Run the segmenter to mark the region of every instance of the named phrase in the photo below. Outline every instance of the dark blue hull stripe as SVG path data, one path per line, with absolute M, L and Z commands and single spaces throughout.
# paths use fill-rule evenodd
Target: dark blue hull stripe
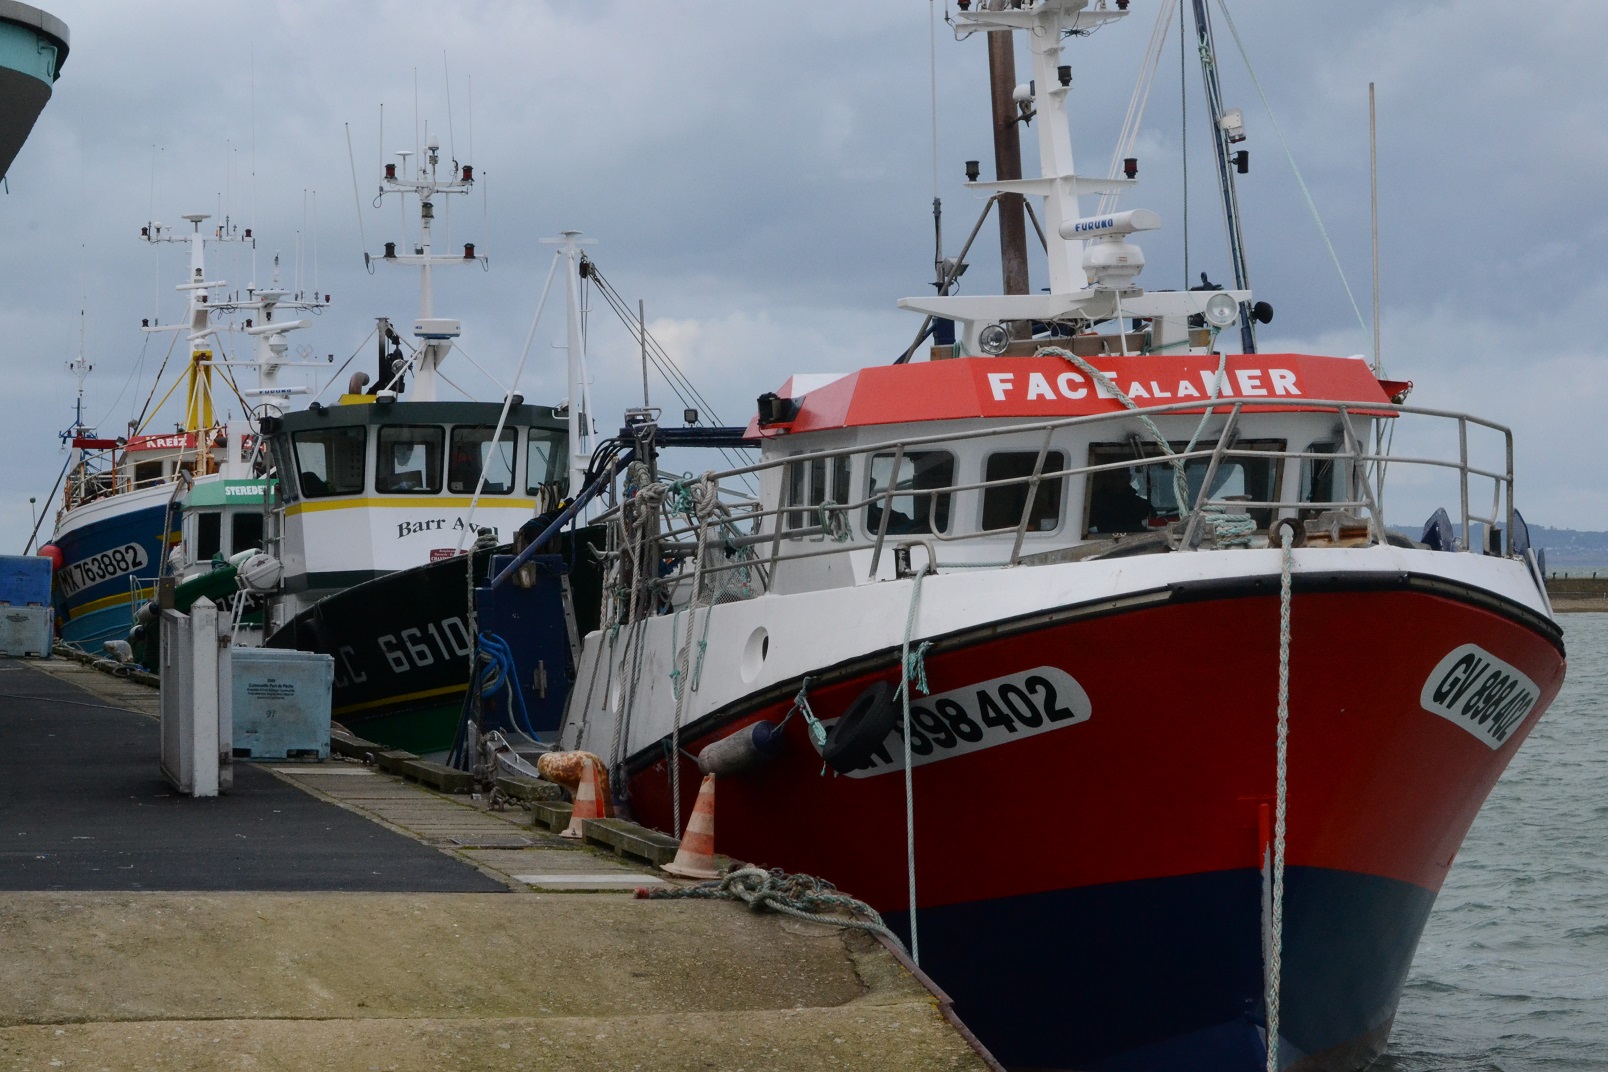
M 1265 1063 L 1260 873 L 1252 869 L 1121 883 L 925 909 L 920 912 L 921 966 L 953 997 L 957 1013 L 1008 1068 L 1219 1072 L 1260 1072 Z M 1434 894 L 1409 883 L 1319 868 L 1290 868 L 1286 874 L 1285 933 L 1281 998 L 1282 1065 L 1304 1069 L 1350 1069 L 1364 1066 L 1382 1046 Z M 894 912 L 888 923 L 903 932 L 908 920 Z

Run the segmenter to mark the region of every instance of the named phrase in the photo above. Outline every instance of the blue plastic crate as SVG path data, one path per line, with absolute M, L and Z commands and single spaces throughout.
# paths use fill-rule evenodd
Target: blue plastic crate
M 52 566 L 50 559 L 39 556 L 0 555 L 0 604 L 9 604 L 14 606 L 47 605 L 51 602 Z

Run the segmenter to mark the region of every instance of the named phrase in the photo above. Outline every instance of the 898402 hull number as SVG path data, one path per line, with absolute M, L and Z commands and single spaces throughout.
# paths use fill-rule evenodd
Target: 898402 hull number
M 1093 711 L 1087 693 L 1075 679 L 1059 668 L 1044 666 L 938 694 L 912 697 L 910 742 L 913 767 L 945 760 L 1090 720 Z M 861 769 L 847 772 L 846 777 L 869 777 L 903 769 L 902 711 L 894 730 Z

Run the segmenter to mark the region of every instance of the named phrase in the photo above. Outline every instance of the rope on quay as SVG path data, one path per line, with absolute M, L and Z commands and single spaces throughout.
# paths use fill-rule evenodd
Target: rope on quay
M 634 895 L 639 899 L 703 899 L 741 901 L 755 912 L 773 911 L 808 922 L 824 924 L 881 935 L 889 940 L 902 952 L 906 951 L 903 943 L 887 926 L 880 915 L 863 901 L 838 891 L 830 881 L 804 874 L 789 874 L 781 870 L 746 866 L 732 870 L 719 879 L 689 887 L 663 888 L 638 888 Z

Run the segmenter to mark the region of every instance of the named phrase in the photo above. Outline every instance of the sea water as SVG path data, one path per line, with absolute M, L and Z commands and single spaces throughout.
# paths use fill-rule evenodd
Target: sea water
M 1430 917 L 1399 1006 L 1387 1056 L 1374 1068 L 1384 1072 L 1601 1072 L 1608 1069 L 1608 614 L 1563 614 L 1569 673 L 1560 695 L 1516 754 L 1471 828 Z

